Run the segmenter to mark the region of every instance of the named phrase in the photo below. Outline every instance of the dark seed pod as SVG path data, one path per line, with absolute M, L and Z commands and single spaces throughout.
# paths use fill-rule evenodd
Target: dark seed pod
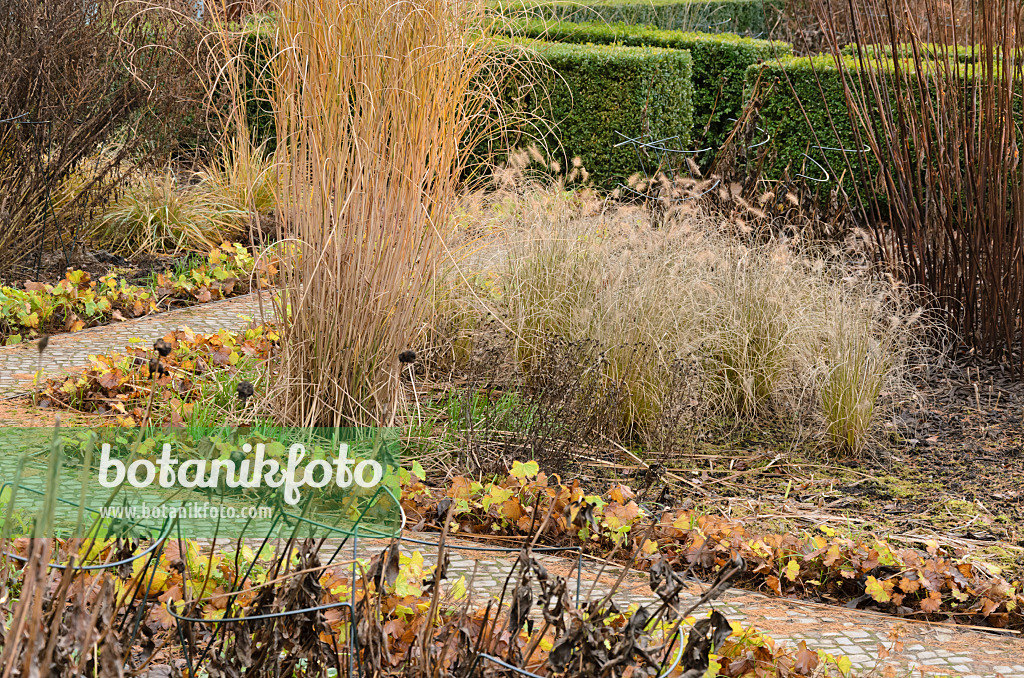
M 244 402 L 253 395 L 254 391 L 253 384 L 247 381 L 241 381 L 237 387 L 237 396 Z
M 44 335 L 37 341 L 37 348 L 40 354 L 47 348 L 49 340 L 49 335 Z
M 154 344 L 154 348 L 158 353 L 162 357 L 167 357 L 171 352 L 172 348 L 169 342 L 168 342 L 163 339 L 158 339 Z
M 150 376 L 158 375 L 164 371 L 163 366 L 158 358 L 151 358 L 148 364 L 149 372 Z
M 399 354 L 399 361 L 404 364 L 407 364 L 415 362 L 417 356 L 415 351 L 411 349 L 406 349 Z

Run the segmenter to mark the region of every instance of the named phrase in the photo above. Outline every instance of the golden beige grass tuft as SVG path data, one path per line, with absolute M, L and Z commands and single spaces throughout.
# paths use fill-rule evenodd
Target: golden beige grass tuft
M 596 341 L 603 349 L 605 379 L 625 386 L 630 407 L 620 430 L 627 435 L 649 436 L 679 393 L 673 386 L 674 367 L 687 364 L 688 393 L 701 395 L 693 407 L 695 428 L 719 416 L 748 421 L 788 421 L 801 431 L 813 430 L 828 449 L 843 453 L 862 453 L 881 434 L 889 413 L 913 394 L 903 377 L 922 351 L 921 316 L 903 287 L 854 269 L 837 254 L 810 253 L 784 240 L 741 235 L 721 217 L 692 206 L 671 213 L 660 228 L 652 228 L 649 212 L 641 207 L 611 204 L 557 185 L 514 193 L 477 196 L 465 224 L 472 224 L 472 252 L 461 264 L 438 308 L 440 318 L 459 317 L 443 326 L 458 329 L 448 340 L 459 345 L 459 357 L 473 354 L 474 329 L 495 318 L 512 339 L 511 363 L 525 375 L 539 366 L 547 337 Z
M 346 2 L 342 0 L 293 0 L 277 6 L 277 56 L 273 65 L 278 151 L 281 157 L 279 221 L 282 239 L 294 242 L 299 252 L 282 269 L 281 317 L 287 317 L 282 337 L 282 356 L 274 398 L 284 421 L 294 425 L 390 424 L 400 406 L 398 352 L 416 344 L 436 268 L 441 262 L 465 157 L 459 152 L 476 114 L 486 108 L 488 96 L 475 90 L 474 78 L 490 60 L 487 37 L 475 27 L 483 9 L 475 4 L 437 0 Z
M 169 169 L 161 173 L 147 173 L 137 176 L 122 192 L 118 199 L 105 208 L 92 227 L 91 236 L 96 243 L 118 253 L 131 255 L 141 252 L 173 252 L 207 250 L 223 242 L 237 239 L 249 214 L 244 208 L 229 201 L 227 197 L 202 185 L 186 185 L 178 179 L 174 172 Z

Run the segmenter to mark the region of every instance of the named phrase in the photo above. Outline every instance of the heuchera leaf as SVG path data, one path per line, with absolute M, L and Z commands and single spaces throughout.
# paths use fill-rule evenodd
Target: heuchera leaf
M 535 461 L 530 461 L 525 463 L 518 461 L 514 461 L 510 475 L 515 478 L 522 480 L 535 477 L 539 472 L 539 464 Z

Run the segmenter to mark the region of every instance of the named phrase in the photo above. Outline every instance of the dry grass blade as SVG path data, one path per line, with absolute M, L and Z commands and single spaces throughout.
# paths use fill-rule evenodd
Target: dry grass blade
M 299 1 L 282 3 L 278 10 L 277 57 L 274 66 L 278 146 L 285 168 L 281 177 L 281 237 L 296 242 L 296 255 L 283 270 L 282 310 L 287 307 L 279 385 L 282 418 L 294 424 L 387 423 L 395 415 L 400 391 L 398 353 L 416 341 L 429 285 L 440 260 L 456 193 L 457 179 L 464 160 L 459 150 L 475 112 L 483 109 L 486 97 L 474 95 L 474 77 L 489 60 L 485 37 L 471 29 L 481 10 L 473 5 L 433 0 L 399 3 L 375 0 L 360 3 Z

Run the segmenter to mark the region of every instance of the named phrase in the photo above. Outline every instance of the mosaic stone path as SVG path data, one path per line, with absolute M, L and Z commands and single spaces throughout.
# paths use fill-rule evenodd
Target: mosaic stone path
M 135 320 L 96 327 L 75 333 L 58 334 L 50 337 L 47 348 L 40 358 L 36 342 L 0 348 L 0 398 L 14 396 L 30 390 L 36 370 L 41 369 L 43 379 L 87 365 L 89 355 L 122 350 L 133 341 L 138 341 L 147 346 L 168 332 L 188 325 L 193 331 L 208 333 L 223 329 L 235 330 L 243 327 L 252 319 L 260 319 L 260 296 L 254 293 L 222 301 L 156 314 Z M 270 314 L 269 296 L 263 295 L 263 311 Z
M 732 588 L 712 604 L 730 620 L 752 627 L 791 647 L 805 641 L 808 648 L 850 658 L 855 676 L 884 676 L 890 666 L 897 676 L 954 676 L 962 678 L 1024 678 L 1024 639 L 1019 635 L 1007 635 L 969 629 L 948 624 L 915 623 L 885 615 L 768 596 Z M 465 575 L 467 588 L 474 600 L 484 605 L 489 597 L 499 596 L 516 554 L 450 549 L 449 581 Z M 581 598 L 606 595 L 622 569 L 599 562 L 586 558 L 582 559 Z M 629 572 L 612 598 L 621 610 L 632 604 L 646 605 L 655 602 L 645 573 Z M 577 559 L 553 555 L 542 555 L 537 557 L 550 573 L 567 577 L 570 594 L 576 591 Z M 380 551 L 386 542 L 362 539 L 357 552 L 360 557 L 368 557 Z M 423 550 L 425 562 L 433 564 L 437 546 L 403 543 L 403 551 Z M 698 600 L 703 589 L 696 581 L 681 599 L 686 606 Z M 479 543 L 450 539 L 449 546 L 480 548 Z M 433 542 L 437 535 L 408 533 L 408 537 Z M 903 645 L 902 651 L 886 655 L 897 638 Z

